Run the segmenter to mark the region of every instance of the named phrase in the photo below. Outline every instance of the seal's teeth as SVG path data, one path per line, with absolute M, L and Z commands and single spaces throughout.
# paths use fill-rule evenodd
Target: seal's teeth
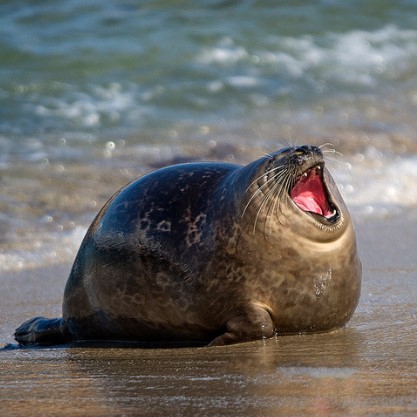
M 325 217 L 328 221 L 333 223 L 334 222 L 336 221 L 338 217 L 338 213 L 336 209 L 334 209 L 333 212 L 328 215 L 325 216 Z
M 333 209 L 333 212 L 328 215 L 324 216 L 328 219 L 331 219 L 335 217 L 337 214 L 337 210 L 335 209 Z

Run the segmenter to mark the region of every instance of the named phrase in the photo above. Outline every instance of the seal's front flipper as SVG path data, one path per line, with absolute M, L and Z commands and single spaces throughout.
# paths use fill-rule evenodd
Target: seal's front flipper
M 25 322 L 17 328 L 14 334 L 15 340 L 20 344 L 25 346 L 30 345 L 46 346 L 47 345 L 56 345 L 70 342 L 71 338 L 68 332 L 67 332 L 65 324 L 62 318 L 48 319 L 41 317 L 35 317 Z
M 269 338 L 274 335 L 275 329 L 273 321 L 269 309 L 266 305 L 254 303 L 240 307 L 236 315 L 226 323 L 226 332 L 214 339 L 208 346 L 216 346 L 225 345 L 242 342 Z

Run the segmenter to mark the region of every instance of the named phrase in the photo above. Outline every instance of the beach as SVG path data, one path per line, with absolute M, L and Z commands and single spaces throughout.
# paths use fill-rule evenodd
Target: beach
M 0 416 L 351 416 L 400 417 L 417 415 L 417 93 L 417 2 L 405 0 L 340 2 L 300 0 L 287 6 L 278 2 L 205 0 L 189 1 L 73 0 L 69 2 L 0 2 Z M 175 163 L 199 161 L 219 161 L 244 165 L 283 147 L 306 144 L 320 146 L 329 169 L 354 220 L 364 275 L 360 303 L 348 326 L 332 333 L 284 336 L 226 347 L 161 349 L 72 347 L 21 349 L 14 343 L 13 332 L 20 323 L 34 316 L 60 317 L 64 285 L 84 234 L 101 207 L 121 186 L 155 169 Z
M 345 328 L 331 333 L 306 335 L 280 336 L 267 340 L 213 348 L 148 349 L 122 348 L 68 348 L 18 349 L 10 347 L 0 352 L 0 407 L 3 416 L 181 416 L 185 415 L 206 416 L 411 416 L 417 415 L 417 365 L 415 360 L 417 341 L 417 260 L 415 253 L 415 231 L 417 227 L 417 211 L 405 216 L 359 222 L 356 226 L 359 249 L 363 266 L 363 283 L 360 303 L 352 319 Z M 27 318 L 37 315 L 59 316 L 63 288 L 70 265 L 2 275 L 3 289 L 0 296 L 0 341 L 13 344 L 12 335 L 14 328 Z

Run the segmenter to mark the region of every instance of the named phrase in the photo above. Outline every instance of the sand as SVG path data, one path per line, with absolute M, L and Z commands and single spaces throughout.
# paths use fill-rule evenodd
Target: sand
M 355 315 L 346 328 L 327 334 L 283 336 L 268 340 L 215 348 L 150 349 L 88 348 L 8 349 L 0 351 L 0 416 L 275 416 L 417 416 L 417 211 L 401 217 L 389 217 L 383 220 L 362 220 L 356 224 L 360 252 L 364 269 L 361 301 Z M 0 275 L 0 344 L 13 343 L 12 335 L 14 328 L 24 320 L 35 315 L 59 316 L 62 294 L 70 264 L 46 269 Z

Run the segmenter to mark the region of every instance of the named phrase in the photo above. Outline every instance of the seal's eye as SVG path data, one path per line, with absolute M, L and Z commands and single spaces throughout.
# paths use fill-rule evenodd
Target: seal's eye
M 290 195 L 295 204 L 302 210 L 308 212 L 320 215 L 331 221 L 335 219 L 337 215 L 337 212 L 332 205 L 328 198 L 326 190 L 323 182 L 322 173 L 322 167 L 318 165 L 305 171 L 297 180 L 290 193 Z

